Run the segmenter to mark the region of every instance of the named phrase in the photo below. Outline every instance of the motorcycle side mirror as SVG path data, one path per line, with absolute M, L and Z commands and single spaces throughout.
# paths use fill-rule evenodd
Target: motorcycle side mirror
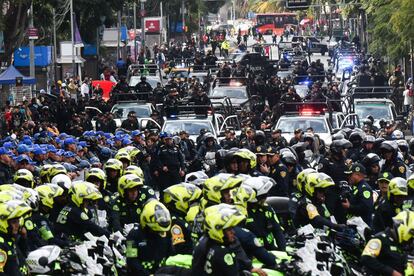
M 43 256 L 41 257 L 40 257 L 38 261 L 39 265 L 43 266 L 41 267 L 46 267 L 48 265 L 49 261 L 47 257 Z

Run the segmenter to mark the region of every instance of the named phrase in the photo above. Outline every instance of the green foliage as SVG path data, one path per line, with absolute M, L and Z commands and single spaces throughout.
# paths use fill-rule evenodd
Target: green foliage
M 412 0 L 363 0 L 361 8 L 368 14 L 368 29 L 370 36 L 369 47 L 370 51 L 380 56 L 388 56 L 393 60 L 397 60 L 409 53 L 410 41 L 413 42 L 414 32 L 414 17 L 412 16 L 414 12 L 414 5 Z

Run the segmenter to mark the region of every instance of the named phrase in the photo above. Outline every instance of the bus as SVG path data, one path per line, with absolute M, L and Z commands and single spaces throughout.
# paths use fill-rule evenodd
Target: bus
M 266 13 L 262 14 L 256 14 L 255 26 L 257 31 L 263 34 L 277 34 L 278 36 L 282 35 L 286 27 L 294 26 L 295 28 L 298 24 L 298 20 L 295 13 Z

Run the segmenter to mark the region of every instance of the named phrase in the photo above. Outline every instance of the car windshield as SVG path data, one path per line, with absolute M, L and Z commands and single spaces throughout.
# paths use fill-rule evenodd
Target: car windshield
M 233 87 L 217 87 L 219 88 L 215 88 L 211 93 L 210 96 L 215 97 L 226 97 L 238 99 L 247 99 L 247 95 L 246 88 L 240 87 L 241 88 Z
M 187 69 L 186 71 L 179 71 L 171 72 L 169 77 L 172 78 L 188 78 L 189 73 Z
M 370 115 L 376 120 L 383 119 L 388 120 L 392 120 L 391 108 L 390 110 L 389 105 L 390 104 L 384 104 L 378 103 L 380 104 L 370 103 L 365 103 L 361 104 L 356 104 L 355 107 L 355 112 L 359 117 L 360 118 L 365 118 Z
M 126 118 L 129 112 L 134 111 L 135 111 L 137 118 L 149 118 L 151 114 L 151 110 L 150 107 L 145 105 L 146 106 L 114 106 L 112 113 L 116 115 L 119 118 Z
M 141 81 L 140 76 L 132 76 L 129 82 L 129 86 L 133 87 L 135 86 Z M 159 78 L 148 78 L 147 76 L 146 82 L 147 82 L 152 86 L 150 87 L 155 88 L 157 83 L 161 81 L 160 80 Z
M 181 121 L 177 120 L 179 121 L 166 121 L 164 127 L 163 131 L 170 133 L 178 133 L 183 130 L 184 130 L 190 135 L 199 135 L 201 129 L 205 129 L 210 132 L 213 133 L 213 131 L 211 123 L 207 122 L 199 121 Z
M 328 127 L 325 120 L 322 118 L 309 118 L 293 117 L 291 118 L 280 118 L 279 122 L 276 128 L 281 129 L 282 133 L 294 133 L 295 128 L 296 129 L 300 129 L 305 130 L 310 127 L 313 128 L 314 132 L 317 133 L 328 133 Z

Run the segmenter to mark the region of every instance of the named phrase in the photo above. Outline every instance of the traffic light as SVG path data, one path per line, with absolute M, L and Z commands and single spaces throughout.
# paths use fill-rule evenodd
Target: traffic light
M 292 10 L 304 10 L 308 9 L 311 4 L 311 0 L 286 0 L 286 8 Z

